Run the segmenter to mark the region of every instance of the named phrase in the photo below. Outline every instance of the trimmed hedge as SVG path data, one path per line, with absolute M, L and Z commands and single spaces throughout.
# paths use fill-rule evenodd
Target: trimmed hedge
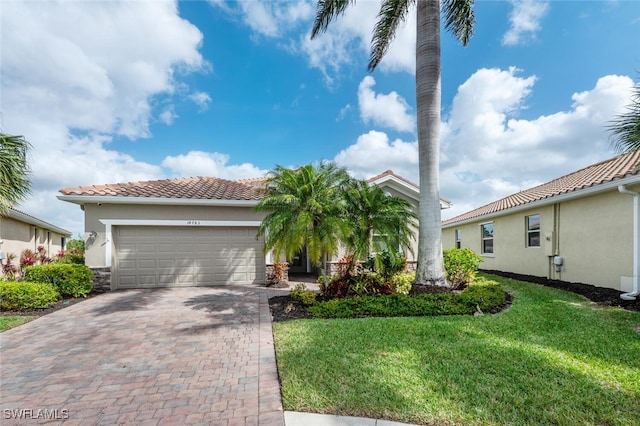
M 54 285 L 62 296 L 81 297 L 85 297 L 93 290 L 93 285 L 91 281 L 92 275 L 90 268 L 84 265 L 54 263 L 56 264 L 47 264 L 31 266 L 24 268 L 24 279 L 27 281 L 49 283 Z
M 308 308 L 308 312 L 316 318 L 343 318 L 366 317 L 421 316 L 460 315 L 472 315 L 479 309 L 487 311 L 503 304 L 506 299 L 506 294 L 499 284 L 487 281 L 477 285 L 473 285 L 460 293 L 421 294 L 417 296 L 412 296 L 397 294 L 382 296 L 367 296 L 329 300 L 315 305 Z
M 0 281 L 0 308 L 5 310 L 42 309 L 52 306 L 61 297 L 56 288 L 50 284 L 24 281 L 20 282 L 14 281 Z

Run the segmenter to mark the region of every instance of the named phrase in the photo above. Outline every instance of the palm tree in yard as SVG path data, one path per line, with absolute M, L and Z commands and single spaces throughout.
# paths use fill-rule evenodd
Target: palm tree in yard
M 415 5 L 417 9 L 416 70 L 416 95 L 419 156 L 419 171 L 420 179 L 418 265 L 416 277 L 416 284 L 446 285 L 443 263 L 441 237 L 441 218 L 439 192 L 439 134 L 441 95 L 440 36 L 440 22 L 441 4 L 444 14 L 445 26 L 462 44 L 466 46 L 473 31 L 475 21 L 472 8 L 474 0 L 382 0 L 381 7 L 373 33 L 368 71 L 373 71 L 381 61 L 388 49 L 394 37 L 399 24 L 404 22 L 408 14 L 409 8 Z M 318 0 L 317 13 L 311 34 L 312 39 L 327 29 L 332 20 L 343 13 L 356 0 Z
M 311 164 L 294 169 L 277 166 L 266 181 L 266 196 L 257 204 L 256 211 L 269 212 L 261 224 L 258 235 L 265 237 L 265 250 L 272 250 L 276 259 L 283 255 L 289 260 L 306 246 L 309 259 L 314 265 L 321 265 L 324 255 L 338 252 L 339 243 L 349 231 L 344 218 L 344 205 L 342 195 L 346 187 L 351 183 L 351 179 L 345 170 L 332 163 L 323 163 L 315 167 Z
M 615 147 L 624 152 L 628 152 L 636 150 L 640 150 L 640 82 L 634 85 L 634 91 L 632 95 L 632 102 L 627 108 L 626 112 L 618 116 L 610 123 L 609 128 L 612 132 L 612 137 Z
M 370 257 L 372 251 L 378 253 L 382 252 L 390 248 L 389 252 L 393 255 L 398 247 L 406 247 L 410 249 L 413 236 L 412 228 L 415 226 L 416 214 L 411 210 L 412 206 L 408 201 L 387 193 L 377 186 L 370 186 L 366 181 L 355 181 L 344 194 L 346 219 L 349 226 L 350 232 L 345 239 L 345 244 L 356 259 L 366 259 Z
M 31 144 L 21 136 L 15 136 L 4 134 L 0 134 L 0 216 L 6 216 L 9 207 L 14 205 L 25 198 L 30 189 L 30 183 L 28 178 L 29 170 L 27 162 L 27 154 Z

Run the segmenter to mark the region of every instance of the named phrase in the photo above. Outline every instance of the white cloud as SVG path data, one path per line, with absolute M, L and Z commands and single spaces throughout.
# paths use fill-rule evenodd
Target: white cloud
M 541 21 L 547 13 L 549 9 L 549 3 L 545 1 L 535 0 L 511 0 L 513 7 L 509 17 L 510 26 L 509 30 L 505 33 L 502 40 L 502 44 L 509 46 L 523 44 L 530 40 L 535 39 L 536 35 L 541 29 Z
M 516 192 L 535 186 L 615 155 L 611 149 L 606 124 L 627 105 L 632 92 L 633 80 L 625 76 L 608 75 L 598 79 L 593 88 L 572 95 L 573 104 L 567 110 L 529 118 L 519 118 L 526 110 L 526 99 L 534 94 L 535 76 L 521 77 L 517 69 L 480 69 L 459 87 L 450 112 L 441 127 L 441 151 L 440 168 L 441 196 L 452 201 L 455 207 L 442 213 L 444 218 L 449 218 Z M 389 169 L 416 182 L 418 181 L 418 156 L 417 143 L 398 140 L 391 142 L 386 133 L 371 131 L 360 136 L 356 142 L 337 154 L 334 160 L 351 170 L 356 177 L 365 178 Z
M 340 165 L 348 168 L 354 177 L 362 179 L 368 178 L 389 169 L 402 176 L 417 182 L 418 173 L 418 151 L 417 142 L 406 142 L 399 139 L 390 142 L 387 134 L 377 131 L 371 131 L 357 138 L 356 143 L 341 151 L 334 157 L 334 161 Z
M 255 1 L 227 2 L 216 0 L 211 2 L 211 4 L 221 9 L 225 12 L 232 15 L 239 15 L 243 22 L 248 26 L 256 33 L 266 37 L 273 38 L 282 36 L 287 31 L 297 27 L 300 23 L 309 21 L 313 16 L 315 3 L 309 0 L 303 1 Z
M 163 160 L 162 165 L 172 170 L 174 176 L 212 176 L 230 180 L 259 177 L 264 175 L 269 171 L 260 169 L 249 163 L 245 163 L 237 165 L 228 164 L 230 158 L 228 155 L 216 152 L 212 153 L 200 151 L 191 151 L 185 155 L 168 156 Z
M 203 92 L 194 92 L 196 93 L 192 93 L 189 97 L 195 104 L 199 106 L 201 112 L 206 111 L 208 108 L 211 101 L 211 98 L 207 93 Z
M 358 89 L 358 96 L 361 119 L 366 123 L 370 123 L 404 132 L 415 132 L 415 116 L 409 113 L 410 107 L 404 98 L 394 91 L 388 94 L 376 94 L 372 89 L 375 84 L 374 78 L 370 76 L 366 76 L 361 82 Z
M 132 2 L 3 2 L 0 26 L 2 45 L 2 130 L 7 133 L 24 135 L 33 145 L 30 163 L 32 170 L 33 194 L 22 207 L 31 214 L 78 233 L 83 230 L 82 212 L 75 206 L 55 200 L 59 188 L 122 181 L 162 178 L 162 167 L 138 161 L 132 157 L 107 148 L 114 136 L 122 136 L 133 139 L 150 136 L 150 122 L 159 120 L 169 124 L 177 117 L 170 100 L 180 94 L 178 77 L 187 73 L 207 68 L 199 50 L 203 36 L 197 28 L 179 16 L 176 1 Z

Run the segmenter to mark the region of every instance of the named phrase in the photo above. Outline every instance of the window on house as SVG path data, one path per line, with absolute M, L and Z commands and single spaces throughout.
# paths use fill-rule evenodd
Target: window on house
M 461 249 L 461 231 L 460 229 L 456 229 L 455 232 L 455 247 L 459 249 L 460 247 Z
M 533 215 L 525 217 L 527 247 L 540 247 L 540 215 Z
M 494 254 L 494 230 L 493 223 L 487 223 L 481 225 L 482 243 L 482 254 Z
M 61 237 L 61 249 L 64 249 L 66 244 L 66 239 L 65 237 Z
M 394 239 L 389 240 L 388 236 L 385 234 L 375 234 L 375 232 L 372 236 L 372 254 L 381 253 L 385 251 L 392 252 L 401 252 L 402 249 L 398 241 Z

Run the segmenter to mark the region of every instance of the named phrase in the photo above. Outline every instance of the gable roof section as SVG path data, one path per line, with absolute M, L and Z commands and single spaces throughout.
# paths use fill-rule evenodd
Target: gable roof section
M 548 200 L 552 203 L 558 197 L 565 195 L 573 195 L 577 197 L 588 194 L 606 184 L 614 187 L 620 184 L 632 182 L 618 182 L 624 179 L 628 179 L 635 183 L 640 183 L 640 150 L 620 155 L 611 159 L 600 162 L 538 186 L 511 195 L 443 222 L 443 226 L 469 221 L 484 216 L 498 214 L 518 207 Z M 606 191 L 608 186 L 601 188 Z
M 42 228 L 47 230 L 52 231 L 67 237 L 71 236 L 71 232 L 67 230 L 52 224 L 21 211 L 16 209 L 12 207 L 9 207 L 7 217 L 8 217 L 14 220 L 22 222 Z
M 386 170 L 386 171 L 378 175 L 372 177 L 366 180 L 370 184 L 381 185 L 388 184 L 393 188 L 417 201 L 419 200 L 419 186 L 415 183 L 403 177 L 396 174 L 391 170 Z M 451 201 L 445 199 L 440 196 L 441 208 L 444 209 L 450 208 L 452 205 Z
M 82 201 L 101 202 L 99 201 L 125 203 L 129 201 L 145 202 L 182 201 L 243 201 L 254 205 L 261 197 L 258 187 L 249 185 L 236 181 L 231 181 L 213 177 L 189 177 L 183 178 L 169 179 L 150 181 L 122 183 L 64 188 L 60 190 L 63 195 L 58 197 L 63 200 L 81 204 Z

